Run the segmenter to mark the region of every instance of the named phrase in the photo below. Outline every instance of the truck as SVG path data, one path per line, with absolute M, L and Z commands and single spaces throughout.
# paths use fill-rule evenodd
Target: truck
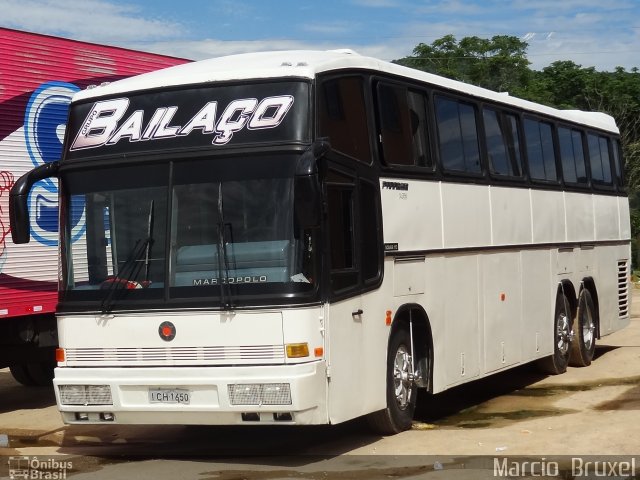
M 14 378 L 23 385 L 47 385 L 51 383 L 55 361 L 55 350 L 58 343 L 55 311 L 57 299 L 58 265 L 58 190 L 57 180 L 47 179 L 37 183 L 29 198 L 31 221 L 31 242 L 20 246 L 11 242 L 8 200 L 10 190 L 17 179 L 32 168 L 59 160 L 71 97 L 79 91 L 127 77 L 190 61 L 185 59 L 4 28 L 0 29 L 0 368 L 9 368 Z M 86 230 L 85 212 L 79 211 L 73 221 L 75 238 L 80 239 Z

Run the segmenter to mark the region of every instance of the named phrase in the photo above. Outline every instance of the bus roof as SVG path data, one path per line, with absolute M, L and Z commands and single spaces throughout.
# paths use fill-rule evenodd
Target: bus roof
M 340 50 L 320 51 L 302 50 L 248 53 L 214 58 L 175 66 L 129 78 L 79 92 L 74 97 L 74 102 L 88 100 L 97 97 L 109 96 L 145 90 L 184 85 L 241 80 L 288 78 L 313 78 L 320 73 L 350 69 L 367 70 L 395 75 L 428 83 L 475 97 L 554 117 L 559 119 L 618 133 L 614 118 L 605 113 L 574 110 L 560 110 L 493 91 L 436 75 L 358 54 L 350 49 Z

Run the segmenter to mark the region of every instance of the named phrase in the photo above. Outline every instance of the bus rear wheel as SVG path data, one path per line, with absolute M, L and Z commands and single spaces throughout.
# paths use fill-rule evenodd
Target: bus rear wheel
M 371 428 L 377 433 L 385 435 L 392 435 L 410 429 L 416 405 L 417 393 L 417 387 L 414 381 L 414 369 L 411 351 L 410 334 L 406 328 L 398 328 L 393 331 L 390 340 L 387 361 L 386 384 L 386 397 L 387 407 L 383 410 L 368 415 L 367 420 Z
M 590 365 L 595 352 L 596 340 L 596 330 L 595 309 L 591 294 L 587 289 L 583 289 L 579 297 L 577 313 L 576 317 L 575 334 L 572 344 L 569 363 L 572 366 L 582 367 Z
M 571 309 L 567 298 L 564 293 L 558 292 L 556 300 L 554 323 L 554 332 L 553 336 L 554 348 L 552 356 L 541 359 L 538 363 L 540 369 L 545 373 L 553 375 L 563 374 L 568 367 L 571 344 L 571 332 L 572 328 L 571 313 Z

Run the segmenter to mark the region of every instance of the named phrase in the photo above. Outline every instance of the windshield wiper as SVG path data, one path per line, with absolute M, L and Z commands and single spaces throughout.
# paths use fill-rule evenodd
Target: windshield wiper
M 220 287 L 221 295 L 221 302 L 225 310 L 230 310 L 233 308 L 231 288 L 229 281 L 229 269 L 228 256 L 226 247 L 225 228 L 222 193 L 222 182 L 220 182 L 218 192 L 218 216 L 219 220 L 218 227 L 218 260 L 219 276 L 222 277 L 223 268 L 224 266 L 224 278 L 221 278 L 221 283 Z
M 133 280 L 138 277 L 143 264 L 140 260 L 145 256 L 144 267 L 145 265 L 145 285 L 148 285 L 149 267 L 151 248 L 154 242 L 153 235 L 154 213 L 154 199 L 150 204 L 147 228 L 147 238 L 143 241 L 137 239 L 126 260 L 119 272 L 113 277 L 106 280 L 103 285 L 108 281 L 108 286 L 106 294 L 101 304 L 101 311 L 104 313 L 109 313 L 113 307 L 116 292 L 123 290 L 127 291 L 133 289 L 142 288 L 142 285 Z

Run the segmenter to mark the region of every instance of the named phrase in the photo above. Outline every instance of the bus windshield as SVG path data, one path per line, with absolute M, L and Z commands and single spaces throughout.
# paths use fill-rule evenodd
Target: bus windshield
M 65 236 L 63 252 L 64 262 L 61 301 L 94 301 L 99 310 L 108 311 L 114 308 L 131 308 L 133 304 L 201 300 L 211 306 L 212 302 L 223 308 L 260 302 L 260 298 L 273 302 L 274 296 L 290 298 L 312 291 L 315 285 L 314 230 L 297 227 L 294 218 L 294 177 L 291 166 L 295 164 L 296 155 L 233 158 L 234 169 L 215 167 L 222 164 L 219 159 L 182 160 L 160 164 L 73 172 L 63 176 L 64 196 L 70 218 L 86 215 L 86 234 L 75 241 L 71 234 Z

